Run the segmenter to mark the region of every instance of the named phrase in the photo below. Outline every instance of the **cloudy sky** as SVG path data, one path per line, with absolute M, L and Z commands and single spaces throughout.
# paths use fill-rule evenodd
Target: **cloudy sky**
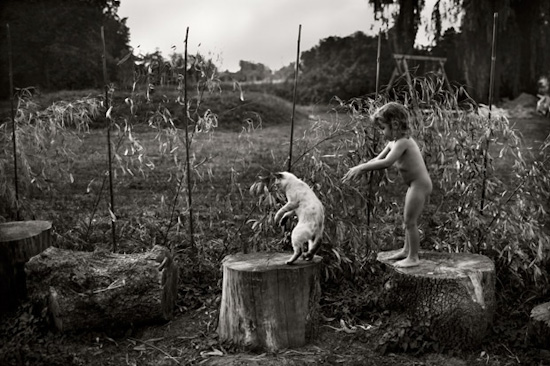
M 375 21 L 373 9 L 366 0 L 155 0 L 122 0 L 118 13 L 121 18 L 127 18 L 127 25 L 130 30 L 130 43 L 137 53 L 147 53 L 160 50 L 165 57 L 174 52 L 183 53 L 186 27 L 189 27 L 189 54 L 198 52 L 213 59 L 220 70 L 239 71 L 239 60 L 262 63 L 274 71 L 295 61 L 299 26 L 302 25 L 300 48 L 302 52 L 310 49 L 329 36 L 346 37 L 358 31 L 373 35 L 377 34 L 381 26 L 380 22 Z

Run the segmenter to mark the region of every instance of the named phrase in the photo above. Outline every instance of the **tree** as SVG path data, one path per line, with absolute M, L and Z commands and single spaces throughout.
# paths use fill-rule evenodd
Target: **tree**
M 492 23 L 493 13 L 498 11 L 498 34 L 497 63 L 495 83 L 495 96 L 502 96 L 513 97 L 524 91 L 535 92 L 536 81 L 540 75 L 548 73 L 550 60 L 550 3 L 546 0 L 519 1 L 505 0 L 482 1 L 464 0 L 462 4 L 463 14 L 461 42 L 458 47 L 463 50 L 462 55 L 463 74 L 467 83 L 472 89 L 472 94 L 478 99 L 484 100 L 488 94 Z
M 424 6 L 424 0 L 369 0 L 369 3 L 373 4 L 375 11 L 379 14 L 383 14 L 383 8 L 392 6 L 396 2 L 398 6 L 397 12 L 392 14 L 394 24 L 388 33 L 389 38 L 392 50 L 395 53 L 408 54 L 412 52 L 414 45 L 418 28 L 420 24 L 420 14 Z M 390 19 L 382 19 L 387 22 Z
M 105 28 L 107 56 L 107 62 L 112 82 L 117 79 L 117 61 L 123 58 L 129 51 L 129 32 L 124 19 L 120 19 L 116 14 L 119 4 L 117 0 L 3 0 L 0 15 L 2 26 L 0 30 L 0 51 L 2 55 L 7 55 L 7 37 L 5 23 L 10 25 L 11 40 L 13 53 L 14 83 L 15 87 L 38 86 L 49 90 L 90 88 L 103 85 L 101 26 Z M 2 72 L 0 79 L 3 85 L 7 85 L 7 72 Z M 7 70 L 7 58 L 3 56 L 0 66 L 3 70 Z M 3 88 L 0 95 L 5 97 L 8 93 L 7 88 Z
M 443 56 L 457 58 L 459 62 L 459 80 L 464 82 L 474 99 L 485 102 L 488 96 L 491 59 L 491 48 L 493 25 L 493 13 L 498 12 L 498 21 L 497 64 L 494 88 L 495 97 L 514 97 L 523 91 L 534 92 L 538 77 L 549 72 L 550 54 L 550 3 L 546 0 L 519 1 L 509 0 L 491 0 L 487 1 L 465 0 L 438 0 L 433 9 L 432 18 L 434 26 L 432 30 L 436 43 L 444 42 L 443 47 L 434 46 L 440 53 L 445 47 L 448 54 L 439 54 Z M 369 0 L 377 13 L 384 14 L 383 10 L 398 7 L 391 16 L 394 24 L 388 33 L 394 53 L 410 53 L 421 21 L 419 15 L 425 3 L 419 0 Z M 446 21 L 456 22 L 460 18 L 462 26 L 456 35 L 447 34 L 447 40 L 442 36 L 442 24 Z
M 239 63 L 240 69 L 238 73 L 238 81 L 259 81 L 264 80 L 272 76 L 272 71 L 266 66 L 260 63 L 255 63 L 247 61 L 241 60 Z
M 376 72 L 377 38 L 367 36 L 361 32 L 343 38 L 337 37 L 329 37 L 322 40 L 318 45 L 307 51 L 303 52 L 301 56 L 300 103 L 316 103 L 320 101 L 327 102 L 336 95 L 341 99 L 347 99 L 375 92 Z M 387 42 L 384 42 L 381 52 L 381 80 L 389 80 L 393 64 Z

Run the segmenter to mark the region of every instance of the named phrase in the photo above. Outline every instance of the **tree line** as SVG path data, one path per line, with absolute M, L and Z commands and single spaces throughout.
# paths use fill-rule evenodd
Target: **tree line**
M 513 98 L 522 92 L 535 93 L 537 78 L 550 72 L 550 2 L 546 0 L 533 0 L 526 2 L 507 0 L 478 1 L 472 0 L 437 0 L 432 15 L 434 46 L 428 49 L 414 49 L 414 41 L 422 22 L 419 15 L 426 3 L 420 0 L 369 0 L 374 11 L 393 25 L 382 35 L 380 64 L 380 86 L 388 83 L 395 65 L 392 54 L 399 53 L 446 57 L 445 70 L 450 80 L 464 86 L 470 95 L 480 102 L 486 102 L 489 86 L 493 12 L 498 12 L 496 79 L 494 84 L 495 96 Z M 46 90 L 97 88 L 103 86 L 101 26 L 105 27 L 107 50 L 107 64 L 111 81 L 127 86 L 138 76 L 153 85 L 174 84 L 183 67 L 182 56 L 175 53 L 166 58 L 159 52 L 140 56 L 132 55 L 126 19 L 122 19 L 116 14 L 121 1 L 115 0 L 4 0 L 0 6 L 0 67 L 1 97 L 8 97 L 7 48 L 6 22 L 10 24 L 12 44 L 14 80 L 17 87 L 38 86 Z M 346 37 L 329 37 L 320 41 L 318 45 L 301 53 L 299 90 L 298 101 L 304 103 L 328 102 L 334 95 L 344 100 L 375 92 L 378 37 L 357 32 Z M 286 83 L 269 86 L 276 94 L 290 99 L 292 95 L 292 79 L 294 75 L 294 63 L 275 72 L 259 62 L 241 61 L 239 71 L 235 73 L 222 72 L 218 74 L 221 81 L 287 80 Z M 463 19 L 460 29 L 451 28 L 443 32 L 442 23 L 452 17 Z M 421 74 L 432 71 L 434 64 L 410 64 L 412 71 Z M 201 55 L 196 55 L 192 60 L 205 60 Z M 187 71 L 193 73 L 192 64 Z M 120 62 L 129 56 L 128 62 Z M 210 59 L 211 67 L 217 67 Z

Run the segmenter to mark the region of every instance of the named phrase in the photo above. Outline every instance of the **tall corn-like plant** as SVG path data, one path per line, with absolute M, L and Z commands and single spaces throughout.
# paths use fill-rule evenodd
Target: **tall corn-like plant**
M 544 159 L 538 163 L 532 163 L 524 157 L 525 151 L 519 133 L 512 128 L 507 117 L 494 113 L 489 120 L 486 107 L 477 105 L 460 87 L 446 88 L 442 80 L 429 78 L 414 78 L 412 88 L 394 90 L 392 94 L 408 105 L 411 111 L 412 136 L 419 143 L 434 184 L 431 202 L 421 219 L 420 228 L 423 233 L 422 247 L 451 252 L 470 252 L 487 254 L 506 272 L 521 283 L 530 282 L 542 289 L 548 278 L 545 265 L 548 261 L 549 236 L 545 230 L 543 216 L 548 208 L 548 161 Z M 379 106 L 389 100 L 383 95 L 379 100 L 359 99 L 341 103 L 347 108 L 348 114 L 333 121 L 318 121 L 300 147 L 304 154 L 295 167 L 295 172 L 313 187 L 326 209 L 326 227 L 322 254 L 328 259 L 327 276 L 359 273 L 363 270 L 365 261 L 372 259 L 375 252 L 402 245 L 402 212 L 404 189 L 394 170 L 376 173 L 373 178 L 354 186 L 342 186 L 340 179 L 348 168 L 371 158 L 383 147 L 369 116 Z M 251 188 L 251 192 L 257 195 L 259 217 L 250 221 L 255 233 L 253 240 L 263 242 L 265 246 L 281 248 L 281 237 L 272 220 L 281 201 L 264 181 L 258 181 Z M 366 226 L 366 208 L 369 201 L 373 203 L 373 219 L 370 226 Z M 478 209 L 484 180 L 486 184 L 486 202 L 483 213 Z M 486 141 L 489 137 L 492 148 L 486 152 Z M 485 157 L 490 174 L 484 175 Z M 414 99 L 421 108 L 416 110 L 411 106 Z M 548 154 L 548 140 L 541 153 Z
M 15 137 L 18 143 L 19 175 L 19 182 L 23 198 L 32 189 L 43 191 L 50 189 L 53 183 L 64 182 L 73 182 L 75 178 L 72 173 L 72 169 L 76 156 L 76 152 L 81 142 L 81 135 L 89 130 L 89 124 L 100 114 L 101 102 L 98 98 L 88 97 L 74 100 L 70 102 L 64 101 L 56 102 L 44 109 L 35 102 L 30 94 L 22 91 L 17 103 L 15 117 Z M 9 199 L 3 201 L 4 205 L 16 204 L 10 199 L 13 195 L 12 185 L 7 181 L 14 173 L 11 162 L 14 158 L 10 142 L 12 134 L 7 123 L 0 125 L 0 195 Z M 22 199 L 21 204 L 30 217 L 32 210 Z
M 517 285 L 524 286 L 526 281 L 541 289 L 547 281 L 548 275 L 545 271 L 550 243 L 550 238 L 544 228 L 543 215 L 548 208 L 548 185 L 544 183 L 548 166 L 548 160 L 530 155 L 529 150 L 523 145 L 521 134 L 513 128 L 506 116 L 494 110 L 490 115 L 487 107 L 468 100 L 460 103 L 459 96 L 465 93 L 459 87 L 450 92 L 438 87 L 438 82 L 427 79 L 415 79 L 414 95 L 425 108 L 421 117 L 415 121 L 416 138 L 422 142 L 426 160 L 435 185 L 433 199 L 440 207 L 432 215 L 426 238 L 436 249 L 454 252 L 462 251 L 487 254 L 513 279 L 517 280 Z M 480 198 L 485 188 L 484 207 L 480 210 Z M 543 144 L 542 157 L 548 149 Z

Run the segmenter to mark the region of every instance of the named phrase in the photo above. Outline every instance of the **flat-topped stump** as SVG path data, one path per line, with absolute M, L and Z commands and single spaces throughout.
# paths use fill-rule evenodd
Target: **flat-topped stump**
M 301 347 L 316 337 L 319 325 L 320 271 L 321 257 L 316 256 L 310 261 L 298 260 L 291 265 L 284 264 L 290 258 L 291 253 L 262 253 L 228 255 L 223 261 L 223 286 L 218 328 L 218 333 L 221 339 L 247 348 L 274 351 L 287 348 Z
M 32 257 L 39 254 L 51 245 L 51 233 L 52 223 L 48 221 L 37 221 L 20 221 L 0 223 L 0 299 L 0 313 L 14 309 L 20 300 L 25 299 L 27 295 L 27 290 L 25 268 L 25 263 Z
M 388 288 L 388 305 L 393 309 L 402 311 L 411 317 L 415 324 L 425 324 L 429 330 L 430 335 L 444 346 L 455 348 L 470 348 L 480 344 L 487 333 L 492 322 L 495 305 L 495 265 L 487 256 L 465 253 L 445 253 L 425 251 L 420 251 L 420 262 L 417 266 L 405 268 L 394 267 L 396 260 L 387 259 L 398 251 L 380 252 L 376 259 L 386 265 L 389 276 L 386 288 Z
M 530 315 L 530 320 L 528 325 L 527 338 L 528 343 L 536 347 L 539 347 L 550 351 L 550 302 L 546 302 L 538 305 L 533 308 Z

